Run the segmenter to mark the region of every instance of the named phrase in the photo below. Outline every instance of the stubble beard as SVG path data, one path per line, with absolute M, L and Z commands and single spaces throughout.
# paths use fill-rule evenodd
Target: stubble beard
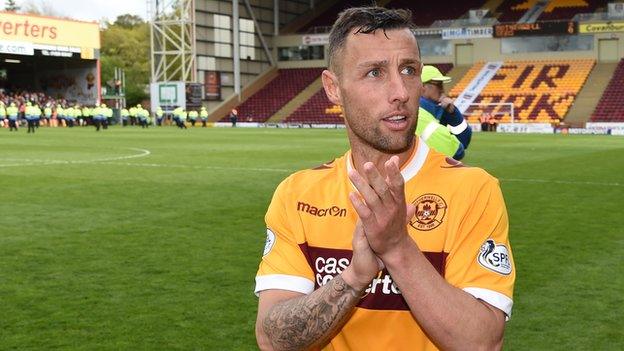
M 406 130 L 403 135 L 398 136 L 394 135 L 384 134 L 377 120 L 372 119 L 374 125 L 368 125 L 358 124 L 355 120 L 366 114 L 358 109 L 350 109 L 349 99 L 345 99 L 343 107 L 344 118 L 350 132 L 353 136 L 365 144 L 380 152 L 388 154 L 399 154 L 408 150 L 413 144 L 415 136 L 416 122 Z

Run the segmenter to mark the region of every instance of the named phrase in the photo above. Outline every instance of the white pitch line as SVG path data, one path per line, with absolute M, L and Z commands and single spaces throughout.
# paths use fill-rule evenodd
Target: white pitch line
M 179 164 L 167 164 L 145 163 L 133 163 L 111 162 L 101 162 L 101 164 L 116 165 L 128 166 L 135 167 L 142 167 L 165 168 L 182 168 L 201 169 L 214 170 L 237 171 L 246 171 L 269 172 L 294 172 L 297 170 L 291 169 L 269 168 L 234 167 L 206 166 L 202 166 Z
M 127 148 L 131 150 L 139 151 L 140 153 L 138 154 L 123 156 L 107 158 L 99 159 L 84 161 L 73 161 L 71 162 L 80 163 L 91 163 L 95 162 L 116 161 L 128 159 L 139 158 L 147 156 L 151 154 L 150 150 L 145 149 L 135 148 Z
M 550 183 L 559 184 L 582 185 L 586 185 L 609 186 L 613 186 L 620 187 L 624 186 L 624 184 L 615 182 L 604 182 L 582 181 L 572 181 L 558 180 L 536 179 L 509 178 L 498 178 L 502 181 L 516 182 L 539 183 Z
M 38 166 L 47 165 L 62 164 L 66 164 L 70 162 L 66 161 L 59 161 L 49 160 L 47 161 L 41 160 L 37 162 L 22 163 L 2 164 L 0 164 L 0 168 L 16 167 L 27 166 Z
M 130 150 L 138 151 L 139 153 L 130 155 L 111 157 L 98 159 L 86 160 L 70 160 L 34 159 L 23 159 L 31 162 L 14 163 L 8 164 L 0 164 L 0 168 L 12 167 L 29 166 L 55 165 L 62 164 L 80 164 L 95 163 L 111 161 L 116 161 L 144 157 L 150 155 L 151 153 L 148 149 L 133 148 L 126 148 Z M 19 160 L 14 158 L 13 158 L 5 160 Z

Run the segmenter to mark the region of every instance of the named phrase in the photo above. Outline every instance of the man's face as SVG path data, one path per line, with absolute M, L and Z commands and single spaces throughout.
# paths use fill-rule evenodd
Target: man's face
M 368 146 L 386 153 L 399 153 L 408 149 L 413 143 L 417 120 L 420 94 L 422 86 L 420 78 L 421 70 L 421 63 L 416 41 L 409 29 L 399 29 L 383 31 L 379 30 L 369 34 L 350 34 L 339 56 L 338 62 L 340 74 L 336 75 L 328 71 L 324 72 L 324 83 L 331 101 L 342 106 L 349 134 L 350 142 Z M 334 95 L 328 85 L 334 85 Z
M 434 101 L 439 101 L 441 97 L 444 92 L 443 86 L 441 82 L 428 82 L 423 84 L 423 95 L 424 97 Z

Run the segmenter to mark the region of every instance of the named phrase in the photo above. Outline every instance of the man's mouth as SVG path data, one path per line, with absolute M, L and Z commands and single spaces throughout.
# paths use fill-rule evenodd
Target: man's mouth
M 408 118 L 406 115 L 393 115 L 382 119 L 383 123 L 389 130 L 394 131 L 402 131 L 406 129 L 409 125 Z
M 399 123 L 404 121 L 408 118 L 406 116 L 402 115 L 395 115 L 397 116 L 392 116 L 384 118 L 383 120 L 386 121 L 393 123 Z

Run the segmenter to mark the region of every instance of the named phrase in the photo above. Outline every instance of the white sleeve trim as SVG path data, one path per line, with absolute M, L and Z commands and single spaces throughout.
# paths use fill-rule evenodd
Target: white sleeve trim
M 271 274 L 269 275 L 263 275 L 255 277 L 256 284 L 254 293 L 258 296 L 259 291 L 274 289 L 285 290 L 303 293 L 304 294 L 308 294 L 314 291 L 314 282 L 306 278 L 291 275 L 279 274 Z
M 468 125 L 465 119 L 458 125 L 456 126 L 450 126 L 449 124 L 449 128 L 452 134 L 457 135 L 461 133 L 468 128 Z
M 511 317 L 512 308 L 513 304 L 513 300 L 501 293 L 488 289 L 472 287 L 468 287 L 461 289 L 478 299 L 482 300 L 499 309 L 503 311 L 506 315 L 506 321 Z

